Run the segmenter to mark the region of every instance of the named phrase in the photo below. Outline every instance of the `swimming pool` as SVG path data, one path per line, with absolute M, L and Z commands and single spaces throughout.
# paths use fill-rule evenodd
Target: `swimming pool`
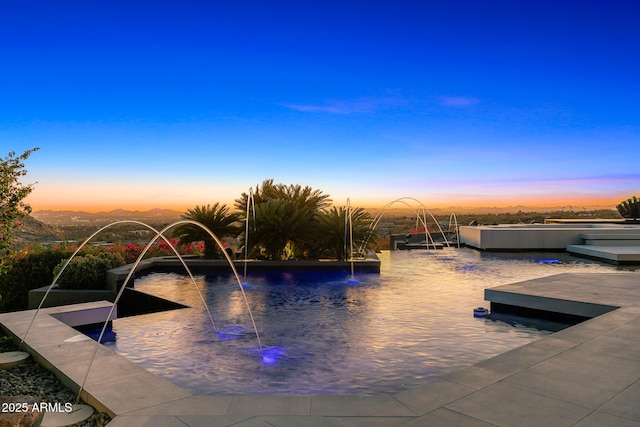
M 349 271 L 270 271 L 250 272 L 245 280 L 245 289 L 265 350 L 277 363 L 263 364 L 244 301 L 231 272 L 215 272 L 195 276 L 212 312 L 217 331 L 212 326 L 196 290 L 188 277 L 177 273 L 151 273 L 136 280 L 135 289 L 191 306 L 189 308 L 118 319 L 113 322 L 114 339 L 104 345 L 195 394 L 344 395 L 390 394 L 421 384 L 426 380 L 478 362 L 535 340 L 565 326 L 549 322 L 532 324 L 511 316 L 510 322 L 473 316 L 473 309 L 484 304 L 484 288 L 564 272 L 613 272 L 617 267 L 560 254 L 526 253 L 502 254 L 483 253 L 470 249 L 381 252 L 381 272 L 356 275 L 357 283 L 351 283 Z

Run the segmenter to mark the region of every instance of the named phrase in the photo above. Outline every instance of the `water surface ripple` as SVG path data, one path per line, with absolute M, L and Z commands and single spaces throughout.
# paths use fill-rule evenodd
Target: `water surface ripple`
M 567 254 L 518 253 L 514 254 L 487 254 L 468 249 L 386 252 L 380 254 L 382 265 L 380 274 L 359 274 L 355 284 L 349 282 L 349 272 L 290 271 L 250 273 L 246 279 L 246 291 L 268 359 L 276 363 L 263 364 L 242 296 L 230 272 L 197 276 L 198 285 L 207 300 L 218 330 L 214 331 L 191 280 L 177 273 L 152 273 L 136 280 L 136 289 L 189 305 L 190 308 L 119 319 L 112 322 L 116 339 L 106 345 L 153 372 L 196 394 L 268 394 L 272 395 L 351 394 L 369 395 L 394 393 L 419 384 L 428 379 L 475 363 L 537 339 L 564 325 L 542 322 L 532 325 L 514 317 L 511 323 L 473 317 L 473 308 L 489 304 L 483 298 L 485 288 L 565 272 L 615 272 L 617 267 L 572 257 Z

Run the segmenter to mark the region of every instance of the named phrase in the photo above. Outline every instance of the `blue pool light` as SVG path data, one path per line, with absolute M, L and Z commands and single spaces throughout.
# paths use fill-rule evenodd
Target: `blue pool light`
M 237 334 L 217 332 L 217 335 L 219 339 L 224 340 L 233 340 L 241 338 L 245 335 L 243 334 Z
M 534 259 L 533 261 L 538 263 L 547 264 L 561 264 L 561 261 L 557 259 Z
M 264 354 L 262 357 L 262 363 L 265 365 L 273 365 L 277 363 L 277 357 L 275 357 L 271 354 Z
M 472 271 L 477 269 L 477 266 L 473 265 L 468 265 L 464 266 L 461 266 L 460 269 L 464 271 Z
M 224 340 L 233 340 L 242 338 L 246 336 L 245 332 L 246 327 L 242 325 L 231 325 L 222 328 L 222 330 L 215 332 L 219 339 Z
M 283 348 L 279 347 L 271 347 L 263 349 L 262 360 L 263 365 L 273 365 L 277 363 L 278 358 L 287 356 Z

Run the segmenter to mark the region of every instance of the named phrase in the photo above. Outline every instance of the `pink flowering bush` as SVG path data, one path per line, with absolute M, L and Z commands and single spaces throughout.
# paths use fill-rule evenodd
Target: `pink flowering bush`
M 107 270 L 136 262 L 148 245 L 129 243 L 127 244 L 117 244 L 107 247 L 90 247 L 82 250 L 68 265 L 58 281 L 61 289 L 103 289 L 105 284 Z M 170 256 L 189 254 L 195 252 L 192 246 L 176 248 L 178 239 L 171 239 L 169 243 L 163 240 L 151 244 L 146 251 L 143 258 Z M 54 275 L 58 273 L 66 261 L 62 261 L 56 268 Z
M 0 273 L 0 312 L 26 310 L 28 303 L 28 291 L 51 284 L 56 274 L 77 248 L 71 245 L 56 245 L 46 248 L 39 246 L 30 247 L 2 256 L 3 269 Z M 145 248 L 145 244 L 114 244 L 110 246 L 85 246 L 69 264 L 58 281 L 61 288 L 74 289 L 103 289 L 107 270 L 135 262 Z M 145 254 L 145 258 L 165 256 L 175 256 L 174 247 L 181 255 L 202 254 L 205 247 L 202 242 L 178 246 L 178 239 L 170 239 L 170 243 L 160 240 L 154 243 Z

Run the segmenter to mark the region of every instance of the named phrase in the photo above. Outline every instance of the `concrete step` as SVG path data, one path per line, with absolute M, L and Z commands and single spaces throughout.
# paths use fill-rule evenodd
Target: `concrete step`
M 567 252 L 575 255 L 588 257 L 618 264 L 640 264 L 640 245 L 632 246 L 628 246 L 622 245 L 618 246 L 578 245 L 570 245 L 566 247 Z

